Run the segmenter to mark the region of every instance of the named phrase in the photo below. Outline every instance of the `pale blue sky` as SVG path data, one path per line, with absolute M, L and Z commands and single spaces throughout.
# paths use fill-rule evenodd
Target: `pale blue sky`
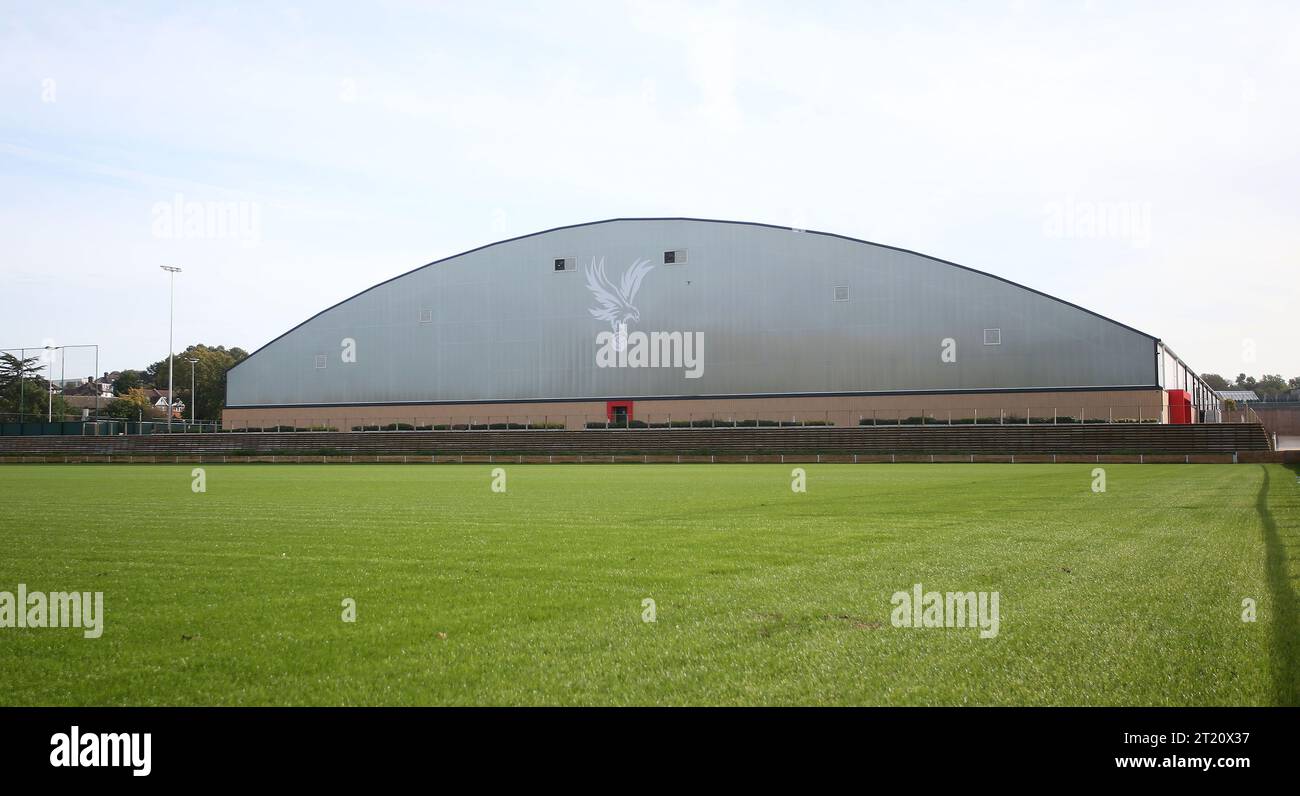
M 257 347 L 328 305 L 426 262 L 508 236 L 617 216 L 698 216 L 802 226 L 914 249 L 1022 282 L 1161 337 L 1199 371 L 1300 374 L 1295 328 L 1300 279 L 1300 7 L 1287 3 L 626 3 L 148 3 L 4 3 L 0 22 L 0 346 L 98 342 L 104 369 L 141 366 L 166 354 L 166 279 L 158 264 L 182 265 L 177 282 L 177 341 Z M 231 201 L 250 214 L 241 234 L 169 234 L 158 219 L 178 197 L 203 209 Z M 1133 211 L 1128 224 L 1091 232 L 1087 218 Z

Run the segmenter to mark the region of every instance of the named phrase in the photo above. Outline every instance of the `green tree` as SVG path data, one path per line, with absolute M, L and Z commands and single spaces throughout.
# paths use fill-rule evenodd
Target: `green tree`
M 9 353 L 5 353 L 0 356 L 0 383 L 7 384 L 9 379 L 21 376 L 29 379 L 37 378 L 41 368 L 38 364 L 40 358 L 35 356 L 21 359 Z
M 1259 379 L 1240 372 L 1232 384 L 1228 385 L 1228 389 L 1247 390 L 1253 391 L 1263 400 L 1276 400 L 1291 390 L 1300 389 L 1300 377 L 1285 379 L 1279 374 L 1264 374 Z M 1222 389 L 1214 385 L 1211 377 L 1218 378 L 1212 374 L 1207 374 L 1203 377 L 1217 389 Z
M 44 381 L 39 375 L 38 356 L 22 359 L 9 353 L 5 353 L 0 356 L 0 403 L 3 407 L 3 411 L 16 412 L 19 404 L 20 392 L 25 400 L 26 396 L 23 388 L 25 383 L 41 384 L 40 392 L 44 390 Z
M 195 407 L 197 420 L 218 420 L 224 406 L 226 387 L 226 371 L 248 356 L 247 352 L 238 347 L 210 346 L 197 343 L 174 355 L 175 375 L 173 386 L 176 398 L 185 402 L 187 419 L 190 414 L 190 407 Z M 145 371 L 145 378 L 150 381 L 159 389 L 166 389 L 169 370 L 168 361 L 164 359 L 149 366 Z M 197 406 L 190 392 L 191 375 L 189 359 L 197 359 L 194 369 L 194 378 L 197 395 Z
M 1207 373 L 1202 375 L 1202 379 L 1213 389 L 1217 391 L 1225 390 L 1230 388 L 1229 382 L 1222 376 L 1216 373 Z
M 130 388 L 124 395 L 110 401 L 105 411 L 108 416 L 130 420 L 153 417 L 158 414 L 141 387 Z
M 1287 382 L 1281 375 L 1275 374 L 1264 374 L 1257 383 L 1255 389 L 1262 399 L 1267 399 L 1275 397 L 1287 390 Z
M 121 372 L 118 378 L 114 381 L 112 386 L 114 394 L 120 396 L 124 396 L 129 393 L 132 389 L 146 386 L 143 379 L 144 375 L 141 371 L 135 370 L 126 370 Z
M 0 412 L 10 414 L 22 413 L 25 419 L 36 420 L 45 416 L 51 405 L 56 416 L 74 413 L 60 395 L 55 395 L 51 401 L 49 394 L 49 382 L 40 375 L 39 356 L 22 359 L 11 354 L 0 354 Z

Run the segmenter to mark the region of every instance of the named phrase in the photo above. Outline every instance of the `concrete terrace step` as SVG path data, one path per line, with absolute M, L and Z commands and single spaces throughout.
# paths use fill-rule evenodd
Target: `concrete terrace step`
M 1269 436 L 1259 424 L 1188 425 L 1098 424 L 1094 425 L 958 426 L 897 426 L 677 429 L 439 431 L 179 434 L 105 437 L 61 436 L 0 437 L 0 456 L 153 454 L 177 456 L 235 454 L 405 455 L 422 454 L 504 455 L 637 455 L 648 456 L 718 454 L 759 455 L 804 454 L 876 454 L 881 453 L 994 455 L 1013 454 L 1196 454 L 1270 450 Z

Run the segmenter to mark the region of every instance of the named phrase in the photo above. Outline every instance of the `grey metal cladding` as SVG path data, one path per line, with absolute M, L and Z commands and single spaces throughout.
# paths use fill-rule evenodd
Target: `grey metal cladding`
M 1144 386 L 1153 385 L 1155 338 L 1091 312 L 981 272 L 906 251 L 834 235 L 745 223 L 681 219 L 627 219 L 572 226 L 505 241 L 436 262 L 376 286 L 313 317 L 267 345 L 228 373 L 228 406 L 665 397 L 929 390 L 972 390 Z M 684 368 L 596 367 L 597 334 L 612 327 L 589 312 L 596 304 L 584 271 L 602 258 L 612 283 L 637 259 L 653 263 L 634 299 L 640 318 L 628 324 L 628 331 L 702 332 L 703 360 L 700 378 L 687 378 Z M 687 263 L 664 266 L 663 253 L 687 249 Z M 944 338 L 956 340 L 956 362 L 941 361 Z M 576 256 L 577 270 L 556 272 L 554 260 Z M 356 362 L 343 362 L 343 339 L 355 340 Z M 984 329 L 1001 329 L 1001 345 L 984 345 Z M 836 287 L 848 287 L 848 300 L 834 301 Z M 327 354 L 327 368 L 315 368 L 317 354 Z

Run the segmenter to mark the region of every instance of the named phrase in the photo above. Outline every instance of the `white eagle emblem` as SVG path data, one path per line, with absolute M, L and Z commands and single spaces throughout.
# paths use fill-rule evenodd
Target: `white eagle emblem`
M 594 256 L 590 265 L 585 269 L 586 284 L 599 306 L 589 310 L 594 318 L 609 322 L 612 330 L 619 336 L 625 336 L 627 323 L 641 320 L 634 302 L 644 278 L 655 265 L 648 260 L 638 259 L 626 270 L 617 286 L 610 281 L 605 272 L 605 262 L 603 257 L 597 262 Z

